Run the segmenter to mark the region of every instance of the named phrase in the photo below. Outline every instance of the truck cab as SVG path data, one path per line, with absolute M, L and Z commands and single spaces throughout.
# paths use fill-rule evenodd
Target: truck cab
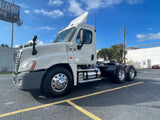
M 54 42 L 51 44 L 36 46 L 33 43 L 33 49 L 30 47 L 21 49 L 16 52 L 14 60 L 15 64 L 14 65 L 13 81 L 17 88 L 23 90 L 42 89 L 47 96 L 61 96 L 66 94 L 70 90 L 73 85 L 75 86 L 79 83 L 91 82 L 92 81 L 101 80 L 101 68 L 104 74 L 104 68 L 108 68 L 105 66 L 98 68 L 96 65 L 97 58 L 96 53 L 96 32 L 95 27 L 89 25 L 84 23 L 86 22 L 88 15 L 88 11 L 72 21 L 67 27 L 58 32 L 57 36 Z M 125 77 L 125 70 L 121 68 L 121 81 L 124 81 Z M 112 67 L 114 72 L 117 70 L 117 67 Z M 35 36 L 32 41 L 35 42 L 36 38 Z M 133 77 L 135 77 L 135 71 L 133 71 Z

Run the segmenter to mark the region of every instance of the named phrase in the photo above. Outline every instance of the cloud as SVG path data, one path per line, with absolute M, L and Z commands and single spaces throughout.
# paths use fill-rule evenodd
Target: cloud
M 155 29 L 153 28 L 148 28 L 148 30 L 152 31 L 153 30 Z
M 30 39 L 27 43 L 27 44 L 23 45 L 16 45 L 13 47 L 18 48 L 21 46 L 23 47 L 28 44 L 31 43 L 33 43 L 32 39 L 31 41 Z M 43 41 L 37 40 L 37 46 L 45 44 L 43 42 Z
M 32 42 L 34 41 L 30 40 L 26 43 L 30 44 L 28 43 L 34 43 Z
M 64 14 L 61 10 L 57 10 L 49 11 L 49 12 L 43 9 L 36 9 L 35 8 L 34 13 L 39 14 L 40 14 L 51 17 L 56 18 L 63 16 Z
M 113 5 L 120 4 L 124 1 L 122 0 L 104 0 L 105 4 L 108 6 L 109 5 Z
M 44 44 L 43 41 L 39 40 L 37 40 L 37 45 L 43 45 Z M 30 44 L 28 43 L 34 43 L 32 42 L 34 41 L 30 40 L 26 43 Z
M 13 47 L 18 48 L 22 45 L 16 45 Z
M 54 27 L 46 26 L 42 27 L 37 28 L 40 30 L 51 30 L 56 29 Z
M 23 11 L 27 14 L 29 14 L 31 12 L 28 10 Z
M 160 33 L 150 33 L 148 34 L 137 34 L 136 36 L 139 40 L 141 42 L 148 40 L 156 40 L 160 39 Z
M 68 11 L 72 13 L 76 16 L 77 16 L 85 12 L 86 11 L 81 8 L 82 5 L 78 2 L 75 0 L 69 0 L 69 6 Z
M 63 1 L 59 0 L 49 0 L 48 4 L 51 5 L 55 5 L 59 6 L 63 4 Z
M 27 6 L 26 3 L 22 2 L 24 3 L 17 4 L 21 7 L 24 8 L 29 8 L 28 4 Z
M 144 0 L 125 0 L 130 4 L 139 4 L 144 2 Z
M 76 16 L 77 16 L 83 13 L 84 11 L 89 10 L 104 8 L 106 8 L 114 5 L 118 5 L 126 1 L 128 3 L 132 5 L 133 4 L 139 4 L 144 2 L 146 0 L 79 0 L 81 1 L 75 0 L 68 0 L 69 4 L 69 6 L 68 11 L 72 13 Z
M 83 13 L 87 10 L 89 10 L 103 8 L 118 4 L 122 3 L 124 1 L 122 0 L 80 0 L 80 2 L 79 2 L 76 0 L 68 0 L 69 4 L 69 6 L 68 11 L 72 13 L 76 16 L 77 16 Z
M 80 1 L 84 2 L 87 7 L 85 8 L 88 10 L 101 8 L 108 7 L 112 5 L 119 4 L 123 2 L 123 0 L 82 0 Z
M 43 45 L 44 44 L 43 41 L 38 40 L 37 43 L 37 45 Z
M 82 0 L 82 2 L 84 2 L 86 4 L 87 8 L 85 8 L 89 10 L 92 9 L 97 9 L 101 7 L 103 5 L 104 7 L 103 2 L 102 0 Z

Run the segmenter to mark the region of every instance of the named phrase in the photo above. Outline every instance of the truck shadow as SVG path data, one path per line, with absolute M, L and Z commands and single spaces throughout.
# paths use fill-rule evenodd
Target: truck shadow
M 117 84 L 113 83 L 108 79 L 103 79 L 105 80 L 89 83 L 81 84 L 76 87 L 73 88 L 71 92 L 67 95 L 62 97 L 54 98 L 46 98 L 43 93 L 41 93 L 38 91 L 34 91 L 30 92 L 33 97 L 40 103 L 45 104 L 68 99 L 85 95 L 109 89 L 112 89 L 118 87 L 143 81 L 144 83 L 139 85 L 128 87 L 112 91 L 105 93 L 100 94 L 81 99 L 75 100 L 73 102 L 83 107 L 84 106 L 103 106 L 122 105 L 128 105 L 140 103 L 151 102 L 155 101 L 159 101 L 160 97 L 159 90 L 160 81 L 156 80 L 146 79 L 142 79 L 138 78 L 133 82 L 126 82 L 122 84 Z M 64 104 L 67 105 L 69 104 Z
M 89 94 L 103 90 L 104 87 L 104 90 L 107 84 L 113 84 L 113 85 L 116 83 L 112 83 L 111 80 L 107 79 L 103 79 L 102 81 L 97 81 L 88 83 L 80 84 L 77 86 L 72 88 L 72 89 L 67 95 L 60 97 L 46 97 L 43 92 L 43 91 L 36 90 L 30 91 L 30 93 L 34 99 L 35 99 L 39 102 L 44 104 L 58 101 L 63 100 L 64 100 L 80 96 L 84 95 Z

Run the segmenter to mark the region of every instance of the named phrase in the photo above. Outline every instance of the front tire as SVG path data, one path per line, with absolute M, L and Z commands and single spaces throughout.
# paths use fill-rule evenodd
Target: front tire
M 71 73 L 65 68 L 61 67 L 56 67 L 58 68 L 54 68 L 47 72 L 47 73 L 44 79 L 42 87 L 44 92 L 46 96 L 55 97 L 57 97 L 65 95 L 71 88 L 73 84 L 73 81 Z

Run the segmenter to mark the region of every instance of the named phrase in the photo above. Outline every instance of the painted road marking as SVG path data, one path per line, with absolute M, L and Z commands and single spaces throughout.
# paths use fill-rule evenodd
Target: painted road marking
M 66 100 L 66 102 L 74 107 L 86 115 L 94 120 L 103 120 L 93 114 L 89 112 L 81 107 L 72 102 L 68 100 L 67 102 Z
M 123 86 L 111 89 L 101 91 L 89 94 L 77 97 L 69 99 L 68 100 L 72 101 L 73 100 L 82 99 L 83 98 L 92 96 L 104 93 L 116 90 L 128 87 L 133 86 L 144 83 L 145 82 L 139 82 L 135 83 Z
M 139 82 L 135 83 L 119 87 L 111 89 L 101 91 L 85 95 L 77 97 L 64 100 L 63 100 L 56 102 L 51 103 L 38 106 L 28 108 L 15 111 L 7 113 L 1 114 L 0 113 L 0 118 L 3 117 L 12 115 L 20 113 L 29 111 L 38 109 L 54 105 L 62 103 L 69 101 L 76 100 L 92 96 L 108 92 L 124 88 L 128 87 L 133 86 L 144 83 L 145 82 Z
M 42 108 L 54 105 L 66 102 L 64 101 L 57 101 L 59 102 L 55 102 L 47 104 L 42 105 L 29 108 L 19 110 L 7 113 L 3 114 L 0 115 L 0 118 L 3 117 L 12 115 L 20 113 L 29 111 L 34 110 L 41 108 Z
M 16 103 L 12 101 L 13 102 L 9 102 L 3 104 L 5 105 L 10 105 Z

